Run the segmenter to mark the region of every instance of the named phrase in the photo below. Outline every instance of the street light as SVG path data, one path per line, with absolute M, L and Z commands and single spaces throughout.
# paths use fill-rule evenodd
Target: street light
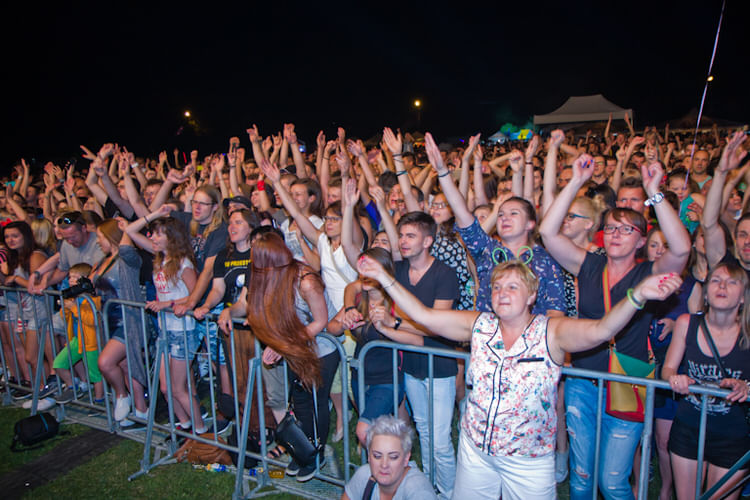
M 712 82 L 714 79 L 713 75 L 710 75 L 707 79 L 708 82 Z
M 417 99 L 413 100 L 413 105 L 416 110 L 417 115 L 418 127 L 421 127 L 421 104 L 422 106 L 421 100 Z
M 189 118 L 191 115 L 190 111 L 187 110 L 184 112 L 184 116 L 187 118 Z

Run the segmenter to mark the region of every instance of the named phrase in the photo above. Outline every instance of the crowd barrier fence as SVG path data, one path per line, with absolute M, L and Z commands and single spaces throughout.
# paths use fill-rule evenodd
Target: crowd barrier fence
M 213 439 L 197 435 L 193 426 L 188 430 L 177 427 L 171 381 L 173 374 L 168 360 L 169 348 L 166 334 L 157 335 L 155 355 L 150 350 L 153 315 L 147 312 L 144 303 L 113 299 L 107 301 L 100 315 L 90 295 L 76 301 L 77 317 L 81 318 L 81 305 L 86 302 L 91 308 L 96 326 L 98 354 L 110 338 L 110 317 L 118 314 L 124 326 L 128 309 L 137 310 L 139 325 L 134 330 L 123 327 L 128 378 L 126 387 L 133 388 L 133 367 L 136 362 L 144 363 L 147 376 L 144 390 L 148 400 L 147 419 L 130 415 L 126 418 L 145 427 L 144 449 L 139 469 L 128 478 L 134 479 L 163 464 L 173 463 L 178 440 L 189 438 L 238 454 L 233 498 L 245 498 L 265 495 L 263 488 L 269 487 L 313 498 L 323 498 L 301 486 L 294 487 L 270 476 L 271 467 L 284 468 L 286 463 L 269 458 L 265 436 L 264 387 L 262 349 L 258 340 L 254 339 L 254 355 L 248 358 L 246 367 L 240 366 L 234 327 L 226 337 L 225 357 L 229 363 L 237 445 L 230 445 L 218 438 L 215 383 L 216 375 L 210 351 L 197 355 L 207 357 L 211 422 L 208 431 L 213 431 Z M 641 442 L 640 480 L 638 485 L 638 498 L 647 499 L 648 474 L 653 428 L 654 397 L 657 389 L 671 390 L 668 382 L 565 367 L 562 375 L 596 380 L 598 392 L 595 450 L 594 499 L 598 493 L 598 469 L 605 382 L 610 381 L 646 386 L 645 419 Z M 358 369 L 359 409 L 365 406 L 365 365 L 367 354 L 374 348 L 390 348 L 393 368 L 394 411 L 398 412 L 398 351 L 425 354 L 428 359 L 428 386 L 432 394 L 435 357 L 464 359 L 468 371 L 469 353 L 445 349 L 413 346 L 384 341 L 369 342 L 361 350 L 357 358 L 348 358 L 342 345 L 334 336 L 322 334 L 335 345 L 341 368 L 342 395 L 348 393 L 350 368 Z M 32 389 L 31 414 L 36 413 L 44 369 L 35 370 L 30 388 L 21 386 L 22 363 L 17 348 L 26 325 L 14 328 L 8 304 L 1 340 L 0 359 L 5 379 L 2 403 L 6 405 L 13 403 L 12 390 Z M 43 319 L 36 307 L 32 307 L 36 325 L 44 325 L 35 332 L 38 339 L 37 367 L 43 367 L 46 342 L 50 342 L 53 359 L 57 355 L 54 337 L 53 318 L 57 314 L 66 322 L 66 310 L 56 313 L 54 301 L 60 298 L 60 292 L 48 290 L 38 299 L 44 302 Z M 114 419 L 115 396 L 104 378 L 104 404 L 95 404 L 92 384 L 88 384 L 87 398 L 79 398 L 75 390 L 72 404 L 100 414 L 110 432 L 127 433 Z M 342 489 L 358 464 L 352 463 L 350 453 L 349 398 L 343 397 L 343 474 L 317 471 L 315 479 Z M 691 393 L 700 394 L 702 403 L 697 454 L 699 464 L 704 458 L 708 397 L 726 397 L 728 390 L 696 385 L 690 387 Z M 428 399 L 429 450 L 422 450 L 422 460 L 430 460 L 430 480 L 435 486 L 435 474 L 433 445 L 434 413 L 433 397 Z M 260 452 L 247 450 L 253 393 L 257 404 L 260 435 Z M 696 498 L 707 499 L 731 476 L 750 462 L 749 450 L 715 486 L 701 494 L 701 477 L 696 478 Z M 164 425 L 156 422 L 156 404 L 159 394 L 162 363 L 164 368 L 169 419 Z M 17 288 L 0 287 L 6 297 L 14 296 L 20 305 L 26 292 Z M 142 347 L 141 360 L 131 359 L 130 344 L 137 339 Z M 238 371 L 247 369 L 244 395 L 238 394 Z M 247 458 L 255 460 L 261 465 L 250 474 L 244 471 Z M 158 313 L 159 331 L 165 332 L 165 315 L 169 309 Z M 216 316 L 210 315 L 195 322 L 204 322 L 204 331 L 209 332 L 208 321 L 216 321 Z M 185 352 L 189 351 L 184 318 L 182 336 Z M 58 419 L 66 418 L 65 405 L 57 405 Z M 282 361 L 285 370 L 284 391 L 288 401 L 289 386 L 286 375 L 286 363 Z M 188 394 L 194 394 L 192 376 L 187 376 Z M 89 374 L 86 355 L 82 358 L 85 373 Z M 190 404 L 190 419 L 195 422 L 196 414 Z M 86 352 L 85 337 L 81 336 L 81 349 Z M 167 452 L 161 458 L 156 450 L 161 447 Z M 18 378 L 16 384 L 8 380 L 11 373 Z M 316 391 L 312 391 L 314 408 L 317 408 Z M 367 463 L 364 449 L 361 455 L 361 464 Z M 248 480 L 253 480 L 257 485 L 251 491 Z M 69 367 L 71 376 L 76 376 L 71 362 Z M 131 398 L 132 411 L 136 401 Z M 164 438 L 159 444 L 157 434 Z M 240 412 L 240 401 L 245 410 Z

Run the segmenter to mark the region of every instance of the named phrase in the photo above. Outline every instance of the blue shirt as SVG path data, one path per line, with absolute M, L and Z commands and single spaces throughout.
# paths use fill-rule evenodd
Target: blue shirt
M 506 247 L 500 242 L 488 236 L 482 229 L 475 217 L 473 223 L 465 228 L 456 227 L 474 260 L 476 266 L 479 282 L 476 306 L 477 310 L 484 312 L 491 312 L 491 277 L 493 269 L 497 264 L 516 258 L 511 250 Z M 526 263 L 539 279 L 539 285 L 536 302 L 532 310 L 532 314 L 545 314 L 549 310 L 565 311 L 564 288 L 564 280 L 562 268 L 540 245 L 534 245 L 531 249 L 527 249 L 519 256 L 521 260 Z

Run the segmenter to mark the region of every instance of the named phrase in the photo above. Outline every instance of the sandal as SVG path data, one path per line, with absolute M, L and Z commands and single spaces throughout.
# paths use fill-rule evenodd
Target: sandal
M 282 446 L 281 445 L 277 445 L 277 446 L 270 450 L 267 454 L 267 458 L 273 459 L 274 460 L 278 460 L 287 453 L 286 449 Z

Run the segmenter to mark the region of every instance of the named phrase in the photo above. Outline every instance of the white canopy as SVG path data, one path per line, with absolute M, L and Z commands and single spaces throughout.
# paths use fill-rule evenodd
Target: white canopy
M 633 117 L 633 113 L 632 109 L 625 109 L 620 107 L 606 99 L 602 94 L 585 96 L 572 96 L 561 106 L 551 113 L 542 115 L 534 115 L 534 125 L 569 123 L 596 121 L 607 121 L 611 112 L 613 119 L 623 119 L 626 113 L 630 115 L 631 121 Z

